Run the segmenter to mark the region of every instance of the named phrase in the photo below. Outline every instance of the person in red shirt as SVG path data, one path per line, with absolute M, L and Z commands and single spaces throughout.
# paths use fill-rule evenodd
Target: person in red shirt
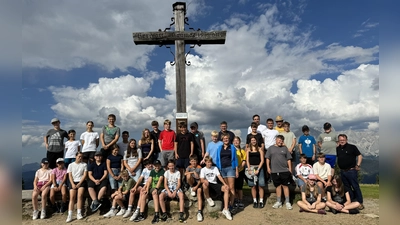
M 170 129 L 171 125 L 171 121 L 167 119 L 164 122 L 164 130 L 160 133 L 159 140 L 160 155 L 160 159 L 162 166 L 162 167 L 166 168 L 168 160 L 173 160 L 175 159 L 174 148 L 174 144 L 176 137 L 176 135 L 174 131 Z

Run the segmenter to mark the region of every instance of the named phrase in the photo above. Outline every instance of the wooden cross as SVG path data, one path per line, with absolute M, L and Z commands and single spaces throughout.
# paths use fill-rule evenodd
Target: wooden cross
M 185 68 L 186 62 L 185 45 L 188 44 L 193 45 L 214 44 L 224 44 L 226 37 L 226 31 L 208 31 L 208 32 L 197 30 L 185 31 L 185 24 L 188 19 L 186 16 L 186 2 L 177 2 L 172 5 L 174 14 L 174 17 L 170 19 L 174 21 L 171 25 L 175 24 L 175 31 L 166 31 L 170 29 L 168 27 L 163 31 L 159 30 L 158 32 L 133 32 L 133 38 L 135 45 L 157 45 L 161 46 L 166 45 L 175 45 L 175 58 L 176 84 L 176 105 L 177 113 L 176 120 L 177 126 L 180 121 L 187 121 L 186 96 L 186 79 Z

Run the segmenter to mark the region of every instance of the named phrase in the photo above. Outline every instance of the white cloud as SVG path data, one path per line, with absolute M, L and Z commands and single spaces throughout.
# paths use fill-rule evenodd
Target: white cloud
M 39 145 L 37 144 L 43 143 L 43 135 L 42 137 L 40 136 L 26 135 L 22 135 L 22 147 L 34 145 Z

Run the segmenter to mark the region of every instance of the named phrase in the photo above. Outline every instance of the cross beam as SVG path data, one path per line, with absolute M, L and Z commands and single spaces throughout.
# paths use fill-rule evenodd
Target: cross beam
M 175 31 L 166 31 L 170 28 L 165 29 L 165 31 L 151 32 L 133 32 L 133 38 L 135 45 L 157 45 L 161 46 L 166 45 L 175 45 L 175 63 L 176 79 L 176 95 L 177 113 L 186 113 L 186 82 L 185 65 L 186 61 L 185 46 L 187 44 L 193 45 L 214 44 L 224 44 L 226 37 L 226 31 L 185 31 L 185 24 L 187 20 L 186 13 L 186 2 L 177 2 L 172 5 L 174 14 L 173 21 L 171 25 L 175 24 Z

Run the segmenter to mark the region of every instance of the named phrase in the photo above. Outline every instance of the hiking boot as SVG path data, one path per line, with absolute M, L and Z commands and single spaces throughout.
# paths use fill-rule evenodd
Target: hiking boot
M 207 201 L 210 207 L 211 205 L 211 207 L 215 206 L 215 204 L 213 200 L 211 198 L 207 198 Z
M 227 209 L 223 209 L 222 212 L 223 216 L 224 214 L 225 216 L 228 220 L 232 220 L 232 217 L 230 211 Z
M 316 212 L 319 214 L 321 214 L 326 215 L 326 211 L 322 209 L 321 209 Z
M 258 203 L 256 202 L 253 203 L 253 208 L 258 208 Z
M 286 209 L 288 210 L 292 210 L 293 209 L 292 205 L 288 202 L 284 205 L 286 205 Z
M 282 207 L 282 203 L 280 202 L 275 202 L 275 204 L 271 207 L 276 209 L 278 208 L 281 208 Z

